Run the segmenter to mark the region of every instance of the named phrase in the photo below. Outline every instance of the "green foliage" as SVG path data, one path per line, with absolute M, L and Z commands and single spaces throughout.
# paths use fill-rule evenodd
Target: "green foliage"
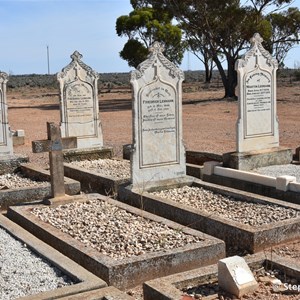
M 125 45 L 124 45 L 123 49 L 120 53 L 120 57 L 128 62 L 128 65 L 135 68 L 143 61 L 147 58 L 148 53 L 148 49 L 140 42 L 137 40 L 133 39 L 129 39 Z
M 123 49 L 120 53 L 120 55 L 123 59 L 128 61 L 129 66 L 137 67 L 137 65 L 147 58 L 148 48 L 156 41 L 161 42 L 165 47 L 165 53 L 166 57 L 175 63 L 179 64 L 182 61 L 184 49 L 184 43 L 182 43 L 182 32 L 179 26 L 172 24 L 172 16 L 167 11 L 162 9 L 158 10 L 153 7 L 146 6 L 147 7 L 140 7 L 142 1 L 131 1 L 134 10 L 127 15 L 121 16 L 116 20 L 116 31 L 119 36 L 124 36 L 128 38 L 128 40 L 125 44 Z M 144 1 L 144 6 L 146 2 Z

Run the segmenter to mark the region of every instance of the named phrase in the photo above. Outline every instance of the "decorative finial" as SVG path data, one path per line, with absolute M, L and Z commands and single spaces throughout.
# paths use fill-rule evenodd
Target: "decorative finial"
M 261 37 L 259 33 L 255 33 L 251 39 L 250 40 L 251 44 L 253 45 L 257 44 L 261 44 L 263 42 L 263 38 Z
M 162 53 L 165 49 L 164 46 L 159 43 L 160 42 L 155 41 L 151 46 L 150 48 L 149 46 L 149 51 L 154 54 L 156 54 L 160 52 Z
M 82 56 L 77 50 L 70 56 L 73 61 L 77 61 L 81 60 Z

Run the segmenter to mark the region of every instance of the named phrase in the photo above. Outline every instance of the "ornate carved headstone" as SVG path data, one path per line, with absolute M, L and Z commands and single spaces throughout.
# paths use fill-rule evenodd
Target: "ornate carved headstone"
M 103 147 L 103 138 L 101 124 L 99 120 L 99 116 L 98 99 L 97 95 L 98 91 L 97 86 L 98 74 L 81 61 L 82 55 L 76 50 L 71 56 L 72 60 L 70 64 L 63 68 L 61 72 L 57 74 L 58 81 L 60 82 L 60 99 L 61 127 L 62 137 L 66 137 L 77 136 L 77 148 L 82 148 Z
M 263 48 L 262 44 L 263 40 L 257 32 L 250 41 L 252 45 L 249 51 L 240 59 L 236 62 L 236 68 L 238 75 L 239 105 L 239 117 L 237 125 L 237 152 L 253 151 L 273 148 L 274 147 L 279 147 L 279 140 L 278 125 L 276 105 L 276 71 L 278 67 L 277 61 L 273 59 L 269 52 Z
M 133 186 L 145 186 L 150 183 L 179 178 L 185 176 L 186 172 L 185 157 L 182 139 L 182 82 L 184 78 L 183 72 L 179 69 L 162 54 L 163 47 L 156 41 L 150 49 L 150 54 L 147 60 L 140 64 L 137 69 L 131 73 L 131 83 L 133 87 L 134 102 L 133 105 L 133 148 L 131 160 L 132 178 Z
M 6 95 L 6 84 L 8 80 L 8 76 L 5 72 L 0 72 L 0 156 L 12 155 L 13 153 L 13 146 L 12 133 L 9 126 L 8 119 L 8 109 Z
M 292 160 L 292 150 L 283 147 L 279 147 L 279 136 L 276 101 L 276 73 L 278 66 L 277 60 L 273 59 L 269 52 L 264 49 L 262 45 L 263 40 L 257 32 L 251 40 L 251 47 L 241 59 L 237 60 L 235 67 L 238 77 L 239 116 L 237 124 L 237 152 L 223 153 L 223 166 L 241 170 L 251 170 L 256 168 L 270 165 L 289 164 Z

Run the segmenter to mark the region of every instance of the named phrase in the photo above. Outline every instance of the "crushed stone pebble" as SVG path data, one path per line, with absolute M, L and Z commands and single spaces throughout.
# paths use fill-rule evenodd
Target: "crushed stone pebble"
M 6 173 L 8 174 L 0 175 L 0 190 L 11 189 L 23 188 L 30 187 L 40 187 L 44 186 L 49 185 L 49 182 L 41 181 L 36 181 L 26 177 L 20 173 Z
M 97 160 L 86 160 L 69 162 L 71 163 L 69 164 L 79 167 L 104 175 L 109 176 L 120 179 L 126 179 L 130 178 L 130 165 L 129 161 L 124 160 L 106 159 L 99 159 Z
M 167 190 L 163 190 L 159 192 L 152 192 L 152 194 L 170 200 L 204 211 L 208 213 L 232 220 L 237 222 L 255 227 L 289 219 L 300 217 L 300 210 L 289 208 L 273 204 L 266 204 L 243 201 L 219 194 L 204 188 L 184 186 L 185 187 Z
M 83 202 L 75 202 L 53 208 L 48 207 L 42 208 L 34 208 L 32 213 L 37 216 L 43 221 L 49 223 L 87 246 L 89 246 L 114 259 L 119 259 L 137 256 L 150 252 L 164 251 L 203 241 L 200 237 L 187 234 L 182 231 L 182 227 L 177 229 L 173 229 L 164 224 L 147 219 L 142 216 L 136 215 L 105 201 L 98 199 L 93 199 Z
M 26 247 L 26 245 L 17 240 L 0 227 L 0 300 L 7 300 L 16 299 L 24 296 L 28 296 L 55 289 L 72 284 L 72 281 L 57 268 L 49 265 L 46 261 L 39 257 Z

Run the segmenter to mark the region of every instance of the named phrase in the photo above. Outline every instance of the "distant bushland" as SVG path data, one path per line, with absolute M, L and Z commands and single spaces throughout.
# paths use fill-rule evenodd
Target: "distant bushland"
M 56 74 L 28 74 L 26 75 L 11 75 L 9 76 L 7 85 L 8 89 L 20 88 L 25 87 L 30 87 L 49 88 L 58 89 L 59 85 L 56 78 Z M 99 73 L 98 87 L 99 91 L 104 90 L 107 92 L 116 88 L 130 88 L 130 72 L 124 72 L 122 73 Z M 291 83 L 294 81 L 299 81 L 300 77 L 299 75 L 300 71 L 296 69 L 297 70 L 289 69 L 278 70 L 278 83 Z M 200 70 L 201 71 L 185 71 L 185 83 L 190 84 L 190 83 L 204 85 L 205 76 L 205 72 Z M 213 86 L 221 87 L 222 85 L 218 71 L 214 71 L 211 82 Z

